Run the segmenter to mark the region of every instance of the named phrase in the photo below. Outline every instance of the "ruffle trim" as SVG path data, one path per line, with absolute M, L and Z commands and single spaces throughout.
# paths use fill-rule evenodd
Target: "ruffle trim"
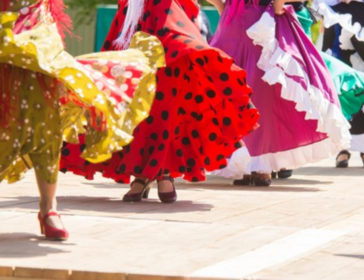
M 364 27 L 359 24 L 361 23 L 356 22 L 352 22 L 352 14 L 340 14 L 335 12 L 327 3 L 320 1 L 313 1 L 313 7 L 317 12 L 323 16 L 324 20 L 324 26 L 327 28 L 332 26 L 338 23 L 344 30 L 352 35 L 355 35 L 359 41 L 364 41 Z M 339 40 L 341 44 L 343 44 L 342 48 L 345 49 L 351 47 L 345 43 L 346 39 L 345 41 L 341 34 Z
M 84 108 L 87 112 L 83 114 L 83 118 L 73 118 L 78 124 L 69 124 L 65 132 L 65 140 L 71 141 L 77 138 L 77 134 L 86 132 L 89 136 L 83 155 L 84 158 L 91 162 L 102 162 L 111 157 L 112 153 L 119 150 L 132 141 L 132 131 L 139 123 L 147 117 L 153 101 L 155 90 L 155 76 L 156 68 L 164 65 L 164 53 L 162 45 L 157 38 L 141 33 L 134 40 L 133 47 L 139 49 L 139 59 L 144 61 L 146 67 L 137 89 L 129 105 L 120 111 L 108 98 L 106 93 L 100 91 L 94 81 L 81 64 L 63 49 L 62 40 L 57 31 L 56 24 L 40 24 L 30 30 L 17 34 L 13 33 L 14 25 L 18 17 L 18 13 L 2 12 L 0 16 L 0 23 L 2 27 L 0 31 L 0 62 L 37 72 L 56 78 L 71 92 L 76 103 L 76 107 Z M 75 108 L 75 104 L 71 104 L 65 111 L 80 114 L 80 111 Z M 82 120 L 87 119 L 89 125 L 86 131 L 82 130 Z M 148 53 L 144 57 L 145 47 L 145 41 L 149 41 Z M 148 84 L 147 91 L 143 92 L 142 87 Z M 69 106 L 65 103 L 64 108 Z M 77 76 L 77 85 L 75 80 Z
M 265 155 L 260 156 L 261 160 L 262 166 L 267 162 L 271 163 L 273 169 L 288 168 L 292 168 L 303 164 L 321 159 L 337 152 L 342 149 L 350 146 L 350 141 L 349 124 L 343 115 L 339 107 L 323 97 L 329 95 L 312 85 L 306 73 L 298 61 L 292 56 L 280 48 L 275 37 L 275 21 L 271 14 L 264 12 L 261 18 L 252 26 L 247 31 L 247 35 L 253 40 L 254 44 L 262 47 L 262 53 L 257 65 L 264 73 L 263 80 L 271 85 L 278 84 L 282 85 L 281 95 L 284 99 L 295 102 L 297 111 L 304 112 L 306 120 L 318 120 L 317 132 L 328 134 L 329 139 L 325 143 L 319 150 L 317 154 L 313 153 L 311 157 L 302 155 L 299 151 L 304 150 L 309 153 L 310 151 L 320 144 L 314 144 L 284 152 Z M 266 167 L 260 167 L 257 165 L 252 167 L 252 171 L 272 171 Z M 307 88 L 305 88 L 299 83 L 294 80 L 293 77 L 300 78 L 304 83 Z M 279 164 L 273 163 L 278 161 L 272 159 L 283 157 L 288 157 Z M 297 154 L 297 159 L 295 159 L 295 154 Z
M 271 153 L 253 157 L 250 156 L 245 147 L 241 148 L 235 152 L 234 156 L 230 159 L 227 167 L 213 172 L 214 175 L 226 177 L 226 178 L 241 179 L 244 174 L 250 174 L 251 172 L 270 173 L 273 171 L 278 171 L 283 168 L 295 169 L 304 165 L 327 158 L 329 154 L 336 154 L 338 151 L 331 143 L 330 139 L 326 139 L 306 146 L 302 146 L 295 149 L 275 153 Z
M 359 134 L 361 135 L 352 135 L 352 138 L 350 150 L 357 151 L 364 153 L 364 134 Z

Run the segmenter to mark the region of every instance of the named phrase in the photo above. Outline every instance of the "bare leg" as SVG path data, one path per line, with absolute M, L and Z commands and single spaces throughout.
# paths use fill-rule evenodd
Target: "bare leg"
M 36 172 L 36 176 L 40 197 L 39 205 L 41 216 L 43 217 L 49 213 L 50 212 L 56 212 L 57 208 L 56 195 L 56 191 L 57 183 L 48 183 L 44 180 L 40 178 L 40 177 Z M 59 218 L 58 216 L 50 216 L 46 221 L 48 225 L 58 228 L 64 228 L 63 224 Z

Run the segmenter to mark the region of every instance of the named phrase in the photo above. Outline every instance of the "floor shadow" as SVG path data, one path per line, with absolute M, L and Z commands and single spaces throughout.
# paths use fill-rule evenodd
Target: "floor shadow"
M 57 245 L 59 248 L 59 245 L 67 247 L 68 246 L 72 246 L 73 244 L 58 242 L 51 241 L 47 240 L 43 237 L 28 233 L 18 232 L 11 232 L 7 233 L 0 233 L 0 257 L 19 259 L 20 258 L 24 258 L 44 256 L 61 253 L 70 252 L 70 251 L 52 247 L 52 245 Z
M 159 201 L 159 199 L 150 199 L 137 203 L 129 203 L 123 202 L 121 198 L 99 197 L 75 196 L 58 196 L 57 200 L 58 202 L 58 211 L 83 211 L 102 212 L 114 214 L 118 213 L 122 214 L 125 213 L 146 213 L 150 212 L 157 213 L 182 213 L 193 212 L 210 211 L 214 206 L 210 204 L 201 203 L 185 200 L 179 200 L 172 204 L 164 204 Z M 8 198 L 13 200 L 11 202 L 7 201 L 3 203 L 0 200 L 0 209 L 12 208 L 15 204 L 17 208 L 29 210 L 37 211 L 38 206 L 36 197 L 24 196 Z
M 303 167 L 296 170 L 294 170 L 293 176 L 296 175 L 318 176 L 330 176 L 334 177 L 341 176 L 364 176 L 364 168 L 362 167 L 353 167 L 343 168 L 327 167 L 318 166 L 314 167 Z
M 345 257 L 356 258 L 360 259 L 364 259 L 364 255 L 350 254 L 335 254 L 335 256 Z

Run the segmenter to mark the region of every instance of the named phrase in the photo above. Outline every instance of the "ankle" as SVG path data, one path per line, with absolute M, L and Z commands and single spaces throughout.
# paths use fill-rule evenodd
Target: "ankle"
M 55 200 L 53 201 L 40 201 L 39 203 L 39 207 L 42 218 L 50 212 L 56 212 L 57 207 L 56 206 L 56 202 Z

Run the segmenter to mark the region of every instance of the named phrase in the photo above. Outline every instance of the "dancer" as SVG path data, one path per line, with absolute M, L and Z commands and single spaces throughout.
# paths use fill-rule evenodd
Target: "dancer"
M 253 95 L 252 100 L 261 114 L 260 127 L 244 139 L 250 156 L 242 149 L 236 152 L 230 160 L 228 167 L 218 173 L 224 176 L 240 178 L 245 174 L 252 174 L 235 183 L 269 186 L 271 182 L 271 171 L 289 167 L 293 168 L 328 157 L 331 153 L 335 152 L 348 145 L 350 138 L 347 121 L 341 113 L 340 106 L 336 91 L 327 69 L 320 56 L 311 42 L 304 33 L 296 19 L 292 6 L 284 6 L 286 0 L 277 0 L 272 3 L 268 0 L 263 0 L 255 2 L 235 0 L 229 0 L 224 4 L 219 0 L 210 0 L 219 8 L 223 7 L 223 12 L 217 32 L 210 43 L 214 46 L 221 48 L 234 58 L 237 63 L 247 70 L 247 82 L 257 94 Z
M 359 151 L 364 165 L 364 115 L 362 112 L 364 104 L 364 73 L 356 70 L 332 56 L 326 53 L 322 52 L 321 55 L 328 67 L 338 93 L 343 113 L 348 120 L 350 120 L 351 126 L 350 131 L 352 135 L 350 150 Z M 305 6 L 302 4 L 295 7 L 296 14 L 307 35 L 311 37 L 310 29 L 313 22 L 311 14 Z M 348 167 L 349 160 L 351 155 L 348 150 L 342 150 L 336 158 L 336 167 L 343 168 Z
M 156 98 L 149 117 L 134 131 L 134 141 L 122 151 L 114 154 L 111 160 L 99 165 L 91 165 L 86 162 L 79 166 L 73 164 L 79 160 L 79 150 L 75 146 L 68 158 L 63 158 L 62 168 L 86 175 L 90 180 L 96 171 L 102 172 L 103 176 L 111 178 L 119 182 L 129 182 L 131 175 L 136 178 L 131 184 L 131 190 L 123 197 L 123 201 L 139 201 L 147 197 L 152 181 L 157 180 L 160 201 L 167 203 L 173 202 L 177 199 L 173 178 L 181 176 L 188 181 L 199 181 L 205 179 L 205 170 L 212 170 L 225 167 L 227 158 L 240 146 L 240 139 L 256 127 L 258 116 L 257 111 L 250 103 L 251 90 L 245 83 L 245 71 L 233 64 L 232 59 L 223 52 L 210 47 L 205 43 L 195 22 L 199 12 L 197 4 L 194 0 L 163 0 L 159 1 L 147 0 L 120 0 L 118 10 L 104 45 L 104 50 L 125 48 L 129 42 L 129 37 L 138 29 L 157 36 L 163 43 L 166 54 L 167 67 L 158 71 L 157 76 L 158 80 Z
M 18 181 L 27 169 L 34 167 L 40 195 L 40 210 L 38 216 L 42 233 L 47 238 L 57 240 L 66 240 L 69 235 L 56 211 L 56 187 L 62 138 L 72 141 L 77 139 L 78 132 L 86 133 L 86 141 L 83 147 L 84 155 L 88 160 L 97 162 L 111 156 L 111 153 L 129 143 L 131 139 L 132 128 L 147 116 L 153 100 L 155 86 L 154 79 L 155 69 L 149 68 L 149 61 L 143 53 L 155 52 L 163 62 L 163 50 L 158 40 L 141 34 L 133 39 L 133 45 L 139 45 L 139 50 L 131 50 L 124 54 L 120 52 L 86 55 L 77 61 L 64 50 L 61 34 L 71 26 L 71 19 L 63 12 L 64 6 L 61 0 L 38 1 L 28 1 L 3 0 L 0 4 L 0 158 L 0 181 L 6 180 L 10 183 Z M 129 77 L 133 77 L 133 83 L 128 84 L 124 82 Z M 144 85 L 143 92 L 139 88 L 138 82 Z M 121 69 L 122 64 L 130 69 Z

